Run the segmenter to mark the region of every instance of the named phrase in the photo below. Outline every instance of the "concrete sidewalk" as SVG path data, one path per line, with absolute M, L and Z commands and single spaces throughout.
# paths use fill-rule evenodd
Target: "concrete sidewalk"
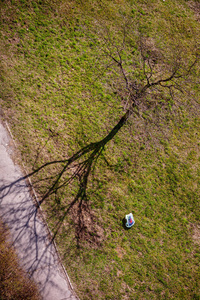
M 42 296 L 44 300 L 63 300 L 65 299 L 78 300 L 78 298 L 73 291 L 71 284 L 59 260 L 54 244 L 50 242 L 48 230 L 41 217 L 41 213 L 37 209 L 33 202 L 30 192 L 25 180 L 21 180 L 23 175 L 18 166 L 14 164 L 10 156 L 12 152 L 10 144 L 12 141 L 8 133 L 1 123 L 0 119 L 0 214 L 3 220 L 8 226 L 10 230 L 13 245 L 15 248 L 20 259 L 22 266 L 30 275 L 38 285 Z

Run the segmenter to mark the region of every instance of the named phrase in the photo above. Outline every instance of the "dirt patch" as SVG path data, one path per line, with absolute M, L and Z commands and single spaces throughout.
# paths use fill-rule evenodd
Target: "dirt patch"
M 16 36 L 15 37 L 8 39 L 9 43 L 13 45 L 17 45 L 20 41 L 20 38 Z
M 123 258 L 126 253 L 126 252 L 122 247 L 118 246 L 117 246 L 115 250 L 117 252 L 117 256 L 121 259 Z
M 200 225 L 196 225 L 192 224 L 193 233 L 192 236 L 193 240 L 196 244 L 200 245 Z
M 92 212 L 88 203 L 82 203 L 80 207 L 80 204 L 74 205 L 72 212 L 72 218 L 75 224 L 76 232 L 76 236 L 78 244 L 83 243 L 81 242 L 87 243 L 91 246 L 95 248 L 99 246 L 100 246 L 104 239 L 104 231 L 102 227 L 98 224 L 97 223 L 95 217 L 94 212 Z
M 198 22 L 199 21 L 200 23 L 200 2 L 193 1 L 189 1 L 188 3 L 189 7 L 193 10 L 196 16 Z

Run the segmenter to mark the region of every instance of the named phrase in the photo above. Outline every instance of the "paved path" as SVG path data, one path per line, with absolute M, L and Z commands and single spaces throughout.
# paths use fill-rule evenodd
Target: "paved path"
M 10 144 L 12 141 L 4 127 L 2 125 L 0 119 L 0 214 L 10 229 L 13 244 L 17 252 L 23 267 L 38 284 L 42 296 L 44 300 L 78 300 L 71 288 L 71 285 L 60 263 L 53 243 L 50 242 L 48 238 L 48 231 L 42 220 L 36 207 L 33 203 L 28 187 L 25 180 L 18 180 L 23 177 L 23 175 L 19 168 L 13 162 L 10 156 L 12 152 Z

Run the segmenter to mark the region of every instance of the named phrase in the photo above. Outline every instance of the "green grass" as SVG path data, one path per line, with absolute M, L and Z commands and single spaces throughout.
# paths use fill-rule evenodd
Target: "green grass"
M 68 157 L 87 143 L 97 141 L 106 135 L 123 113 L 122 103 L 112 86 L 113 82 L 117 85 L 121 84 L 116 71 L 109 70 L 102 76 L 98 76 L 107 62 L 101 51 L 106 27 L 110 29 L 110 33 L 116 44 L 120 44 L 122 26 L 125 21 L 132 25 L 131 48 L 124 55 L 128 65 L 133 54 L 136 66 L 135 80 L 143 80 L 143 75 L 139 65 L 139 57 L 136 39 L 138 32 L 148 37 L 149 41 L 161 52 L 165 52 L 170 62 L 176 49 L 186 49 L 183 55 L 183 63 L 189 58 L 198 39 L 199 24 L 192 9 L 188 5 L 187 1 L 100 1 L 27 1 L 13 1 L 1 1 L 1 90 L 0 104 L 10 124 L 24 161 L 30 171 L 39 150 L 40 153 L 36 165 L 52 160 Z M 68 216 L 57 236 L 57 242 L 67 270 L 81 300 L 90 299 L 200 299 L 199 288 L 199 203 L 199 135 L 200 123 L 197 109 L 187 110 L 186 103 L 196 99 L 196 105 L 198 109 L 198 86 L 187 84 L 191 94 L 181 95 L 182 113 L 177 122 L 169 122 L 167 129 L 161 119 L 159 130 L 152 125 L 148 127 L 150 134 L 145 133 L 145 122 L 131 120 L 106 147 L 104 157 L 100 158 L 90 182 L 88 192 L 97 228 L 100 236 L 98 245 L 84 242 L 77 248 L 72 218 Z M 76 191 L 76 185 L 67 189 L 65 194 L 60 196 L 59 210 L 55 211 L 55 200 L 50 198 L 44 205 L 48 221 L 52 229 Z M 123 229 L 122 220 L 127 212 L 133 212 L 136 222 L 133 228 L 128 231 Z M 197 79 L 198 73 L 194 73 L 193 80 Z

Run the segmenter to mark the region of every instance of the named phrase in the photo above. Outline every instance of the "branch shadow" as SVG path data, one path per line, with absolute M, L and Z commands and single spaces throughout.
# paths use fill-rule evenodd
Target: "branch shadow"
M 85 221 L 85 212 L 92 216 L 88 202 L 87 191 L 88 179 L 91 171 L 103 150 L 107 140 L 103 140 L 97 143 L 92 143 L 78 151 L 73 156 L 68 159 L 57 161 L 52 161 L 41 166 L 23 177 L 20 172 L 16 171 L 14 164 L 9 161 L 9 175 L 7 171 L 0 183 L 0 215 L 3 221 L 10 230 L 12 234 L 11 244 L 17 251 L 22 266 L 28 273 L 35 280 L 44 299 L 48 299 L 48 296 L 54 294 L 55 299 L 60 298 L 61 294 L 63 299 L 72 299 L 73 295 L 70 289 L 71 285 L 67 281 L 69 290 L 66 295 L 66 278 L 60 266 L 59 257 L 55 248 L 54 240 L 66 217 L 72 209 L 75 209 L 76 215 L 75 220 L 76 224 L 75 228 L 76 232 L 77 246 L 79 246 L 79 241 L 87 228 Z M 54 234 L 52 236 L 45 225 L 39 206 L 53 196 L 56 209 L 60 209 L 59 198 L 60 194 L 75 180 L 79 182 L 77 192 L 72 201 L 68 203 L 60 213 L 57 221 L 53 229 Z M 35 183 L 44 183 L 46 191 L 40 199 L 36 206 L 30 193 L 30 187 L 27 182 L 28 178 L 32 177 L 45 169 L 49 171 L 49 166 L 52 171 L 39 182 L 37 176 Z M 2 162 L 1 171 L 7 170 L 7 165 Z M 55 165 L 60 167 L 53 171 Z M 94 237 L 94 233 L 90 236 Z
M 97 160 L 104 150 L 105 145 L 112 139 L 126 122 L 129 116 L 129 112 L 126 112 L 121 118 L 117 124 L 103 139 L 98 142 L 89 144 L 82 148 L 69 158 L 57 161 L 53 161 L 46 163 L 24 176 L 19 176 L 16 180 L 9 182 L 5 180 L 1 182 L 0 191 L 1 212 L 3 212 L 3 218 L 10 227 L 14 228 L 15 232 L 15 238 L 14 242 L 19 248 L 25 246 L 24 252 L 25 252 L 30 266 L 27 268 L 32 277 L 37 266 L 41 264 L 41 268 L 46 265 L 46 250 L 51 251 L 51 243 L 46 242 L 46 234 L 42 226 L 42 221 L 39 217 L 38 208 L 43 202 L 52 198 L 58 211 L 61 206 L 59 197 L 68 186 L 75 182 L 79 184 L 74 197 L 62 208 L 59 214 L 53 230 L 54 234 L 51 240 L 53 242 L 67 215 L 72 212 L 75 226 L 77 245 L 79 248 L 81 239 L 87 240 L 93 243 L 99 242 L 99 236 L 94 224 L 94 218 L 89 203 L 87 194 L 88 182 L 91 172 L 95 167 Z M 41 180 L 48 183 L 45 187 L 43 195 L 39 200 L 38 207 L 34 205 L 29 195 L 28 187 L 25 180 L 35 175 L 44 170 L 48 170 L 48 175 Z M 30 257 L 31 251 L 35 252 L 36 261 L 34 260 L 30 265 Z M 28 246 L 33 240 L 36 247 L 32 250 Z M 47 261 L 47 266 L 53 266 L 52 261 Z M 26 265 L 26 256 L 24 259 L 24 265 Z M 36 246 L 40 241 L 40 247 Z M 57 166 L 56 170 L 52 169 Z M 36 233 L 39 229 L 39 234 Z

